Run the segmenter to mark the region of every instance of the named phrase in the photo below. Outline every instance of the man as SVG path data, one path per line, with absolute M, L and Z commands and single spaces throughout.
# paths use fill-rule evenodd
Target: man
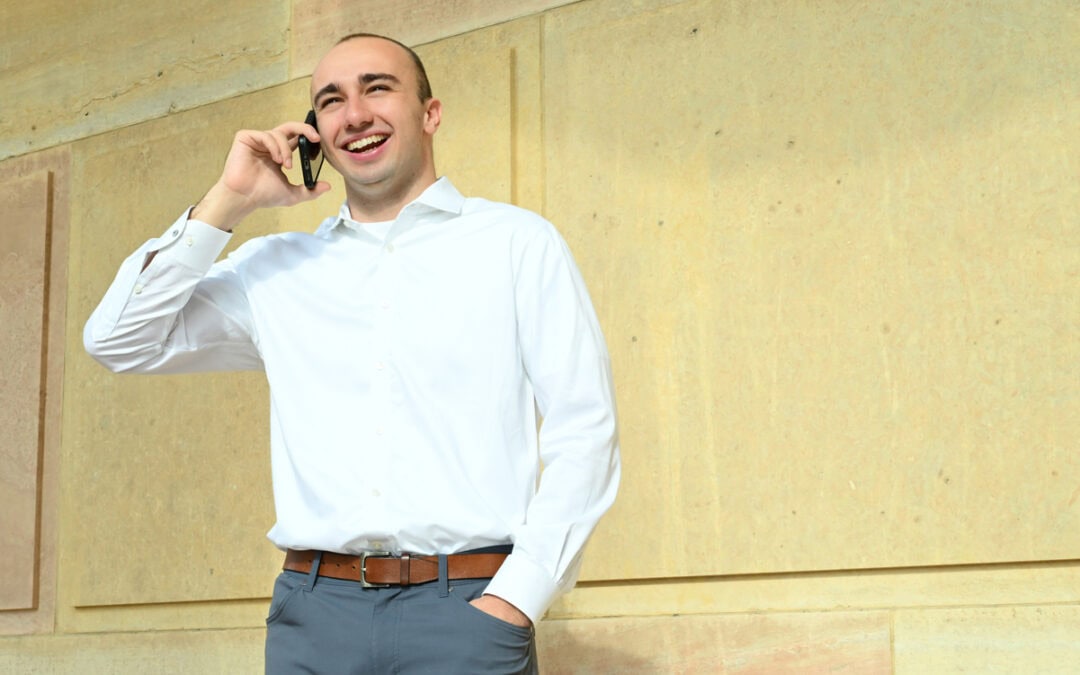
M 361 33 L 341 40 L 318 64 L 310 84 L 318 128 L 290 121 L 268 131 L 238 131 L 218 182 L 161 237 L 148 242 L 128 258 L 83 332 L 87 352 L 114 371 L 166 373 L 235 369 L 265 369 L 271 389 L 271 455 L 277 522 L 267 536 L 287 554 L 267 619 L 267 672 L 537 672 L 532 625 L 575 580 L 583 549 L 598 519 L 614 500 L 619 471 L 613 391 L 606 347 L 583 283 L 563 240 L 545 219 L 513 206 L 462 197 L 446 178 L 436 179 L 432 146 L 443 112 L 415 52 L 388 38 Z M 291 167 L 300 134 L 320 144 L 326 159 L 345 178 L 346 203 L 313 234 L 290 233 L 254 239 L 215 265 L 233 227 L 258 208 L 295 205 L 330 190 L 324 181 L 311 190 L 290 183 L 280 167 Z

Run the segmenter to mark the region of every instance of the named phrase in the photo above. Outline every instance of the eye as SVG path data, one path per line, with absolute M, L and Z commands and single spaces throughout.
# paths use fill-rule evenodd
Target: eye
M 318 104 L 318 109 L 322 110 L 334 103 L 340 102 L 342 99 L 338 96 L 327 96 L 322 99 Z

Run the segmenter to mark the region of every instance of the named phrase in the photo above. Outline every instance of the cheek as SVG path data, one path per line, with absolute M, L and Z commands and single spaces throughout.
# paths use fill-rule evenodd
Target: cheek
M 330 141 L 334 138 L 339 127 L 338 123 L 334 116 L 323 114 L 317 121 L 318 123 L 317 128 L 324 143 Z

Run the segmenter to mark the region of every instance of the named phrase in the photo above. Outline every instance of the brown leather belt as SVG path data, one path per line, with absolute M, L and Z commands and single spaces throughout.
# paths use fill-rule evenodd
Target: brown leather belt
M 430 555 L 403 554 L 396 556 L 386 553 L 366 553 L 359 555 L 349 555 L 323 551 L 318 570 L 318 576 L 358 582 L 365 587 L 409 586 L 438 580 L 438 556 Z M 505 553 L 465 553 L 447 555 L 448 575 L 449 580 L 485 578 L 493 577 L 507 557 Z M 287 551 L 283 569 L 309 574 L 318 551 L 291 549 Z

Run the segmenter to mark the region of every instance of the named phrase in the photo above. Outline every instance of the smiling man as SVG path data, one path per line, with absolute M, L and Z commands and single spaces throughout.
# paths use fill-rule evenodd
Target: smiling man
M 537 671 L 533 626 L 556 597 L 573 586 L 587 539 L 615 498 L 619 469 L 614 398 L 607 350 L 583 281 L 563 240 L 547 220 L 517 207 L 463 196 L 434 170 L 433 139 L 443 116 L 418 56 L 405 46 L 385 37 L 363 34 L 345 37 L 319 62 L 310 85 L 318 128 L 290 121 L 270 130 L 237 132 L 219 181 L 160 237 L 149 241 L 128 258 L 83 331 L 87 352 L 115 372 L 167 373 L 249 369 L 265 370 L 271 392 L 271 453 L 276 522 L 267 536 L 285 553 L 267 620 L 267 673 L 516 673 Z M 326 160 L 345 177 L 345 202 L 311 234 L 290 233 L 253 239 L 216 264 L 235 227 L 254 210 L 314 200 L 331 189 L 324 181 L 309 190 L 285 177 L 301 134 L 320 144 Z

